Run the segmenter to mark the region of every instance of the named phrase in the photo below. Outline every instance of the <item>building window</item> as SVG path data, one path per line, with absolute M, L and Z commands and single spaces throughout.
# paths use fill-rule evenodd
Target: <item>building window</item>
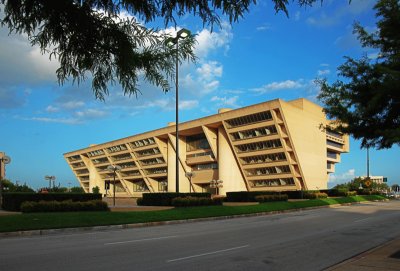
M 291 186 L 295 185 L 293 178 L 279 178 L 275 179 L 263 180 L 252 181 L 251 183 L 253 187 L 265 187 L 284 186 Z
M 277 134 L 277 130 L 275 126 L 273 125 L 271 126 L 263 127 L 259 128 L 241 131 L 235 132 L 230 134 L 233 141 L 244 139 L 247 139 L 255 137 L 265 136 L 270 135 Z
M 149 139 L 138 140 L 131 143 L 131 146 L 134 148 L 138 148 L 143 146 L 152 145 L 150 144 L 155 144 L 155 142 L 153 138 L 147 138 Z
M 162 158 L 152 158 L 154 159 L 150 159 L 142 160 L 141 163 L 144 167 L 145 166 L 157 164 L 161 164 L 165 163 L 164 159 Z
M 218 169 L 218 164 L 216 163 L 208 163 L 206 164 L 199 164 L 194 166 L 193 169 L 194 170 L 203 170 Z
M 282 144 L 280 140 L 278 139 L 274 139 L 276 140 L 272 140 L 260 142 L 245 144 L 240 145 L 236 146 L 238 152 L 245 152 L 262 150 L 267 149 L 278 148 L 282 146 Z
M 127 147 L 123 144 L 115 146 L 114 146 L 106 149 L 108 153 L 112 153 L 116 152 L 123 151 L 127 150 Z
M 160 154 L 160 152 L 158 148 L 152 148 L 150 149 L 149 149 L 138 151 L 135 153 L 139 156 L 147 156 Z
M 204 134 L 198 134 L 200 135 L 187 136 L 186 139 L 186 149 L 189 153 L 190 151 L 203 150 L 209 149 L 211 148 Z
M 134 182 L 133 185 L 133 191 L 136 192 L 141 192 L 148 191 L 146 184 L 145 185 L 144 181 L 139 181 L 141 182 Z
M 286 161 L 286 158 L 285 153 L 281 153 L 275 153 L 271 154 L 261 155 L 246 157 L 241 158 L 244 164 L 249 164 L 268 163 L 278 161 Z
M 269 110 L 264 112 L 262 112 L 250 115 L 240 117 L 228 120 L 225 121 L 229 129 L 230 128 L 231 128 L 239 126 L 248 125 L 254 123 L 270 120 L 272 120 L 272 115 Z
M 252 169 L 246 170 L 247 174 L 247 176 L 251 176 L 268 175 L 290 173 L 290 167 L 286 165 L 287 166 L 278 166 L 262 168 Z
M 341 149 L 343 148 L 343 145 L 329 140 L 326 141 L 327 145 Z

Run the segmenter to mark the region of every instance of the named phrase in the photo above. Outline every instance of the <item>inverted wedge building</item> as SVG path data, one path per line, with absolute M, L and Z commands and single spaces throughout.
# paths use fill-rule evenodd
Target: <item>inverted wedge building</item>
M 221 108 L 217 114 L 179 124 L 179 192 L 209 192 L 222 195 L 231 191 L 266 191 L 315 190 L 327 188 L 328 174 L 334 172 L 335 164 L 340 162 L 340 155 L 349 150 L 348 136 L 320 128 L 330 123 L 320 106 L 303 98 L 287 102 L 277 99 L 233 110 Z M 175 122 L 166 127 L 78 150 L 63 154 L 65 158 L 84 190 L 89 193 L 96 185 L 103 194 L 111 194 L 114 175 L 106 168 L 111 165 L 121 166 L 115 176 L 116 195 L 121 197 L 138 196 L 145 192 L 174 192 L 176 188 Z M 108 181 L 111 181 L 111 190 L 106 190 Z M 214 188 L 217 179 L 220 188 Z

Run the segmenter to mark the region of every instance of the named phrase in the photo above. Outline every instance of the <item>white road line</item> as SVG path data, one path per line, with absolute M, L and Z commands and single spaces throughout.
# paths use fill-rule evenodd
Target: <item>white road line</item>
M 221 253 L 229 251 L 236 250 L 244 248 L 249 247 L 249 245 L 245 245 L 243 246 L 235 247 L 227 249 L 211 252 L 195 255 L 185 257 L 169 260 L 166 261 L 167 263 L 184 260 L 192 258 L 200 257 L 209 255 Z
M 372 218 L 366 218 L 357 220 L 354 221 L 355 223 L 360 222 L 371 219 Z
M 147 241 L 159 240 L 166 239 L 175 238 L 179 236 L 166 236 L 164 237 L 151 238 L 145 239 L 132 240 L 116 242 L 105 243 L 104 245 L 115 245 L 120 244 L 131 243 Z

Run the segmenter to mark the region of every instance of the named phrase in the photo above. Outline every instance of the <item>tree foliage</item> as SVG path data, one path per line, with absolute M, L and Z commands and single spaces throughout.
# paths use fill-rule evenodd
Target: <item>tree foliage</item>
M 379 190 L 377 191 L 389 190 L 389 186 L 385 183 L 379 184 L 380 183 L 371 182 L 371 186 L 367 186 L 366 183 L 367 179 L 363 179 L 359 177 L 355 178 L 349 182 L 337 185 L 333 188 L 337 189 L 341 189 L 349 191 L 356 191 L 360 189 L 361 186 L 364 189 Z
M 377 24 L 377 31 L 369 34 L 358 22 L 354 26 L 354 33 L 358 34 L 358 38 L 363 46 L 377 49 L 379 53 L 377 59 L 371 59 L 366 56 L 358 60 L 346 56 L 346 62 L 338 68 L 340 76 L 346 78 L 346 82 L 338 80 L 331 85 L 325 79 L 319 80 L 321 92 L 318 98 L 325 104 L 324 109 L 328 116 L 337 120 L 334 124 L 335 129 L 341 132 L 351 134 L 354 138 L 362 140 L 362 147 L 390 148 L 394 144 L 400 144 L 400 28 L 400 4 L 398 0 L 379 0 L 374 7 L 378 19 Z
M 21 185 L 17 184 L 15 184 L 9 180 L 5 179 L 1 179 L 0 182 L 2 182 L 2 185 L 3 191 L 12 192 L 34 192 L 34 190 L 30 187 L 25 184 Z
M 149 28 L 139 22 L 149 23 L 154 21 L 158 18 L 164 18 L 165 27 L 171 23 L 176 24 L 176 19 L 186 15 L 193 15 L 199 17 L 205 25 L 219 24 L 222 16 L 227 17 L 231 23 L 236 21 L 249 11 L 251 4 L 255 4 L 256 0 L 214 0 L 210 1 L 196 0 L 152 0 L 146 1 L 126 0 L 0 0 L 4 8 L 4 18 L 0 19 L 2 25 L 8 27 L 11 33 L 27 34 L 32 46 L 39 46 L 42 53 L 49 52 L 51 57 L 57 58 L 60 64 L 56 72 L 60 85 L 69 79 L 79 82 L 88 78 L 92 79 L 92 88 L 97 99 L 103 99 L 108 93 L 108 85 L 114 83 L 120 83 L 125 94 L 131 95 L 140 92 L 139 80 L 142 76 L 146 81 L 166 91 L 170 89 L 169 80 L 174 73 L 176 50 L 168 48 L 163 44 L 167 36 L 156 29 Z M 179 51 L 179 61 L 194 61 L 195 57 L 193 52 L 194 38 L 191 37 L 182 41 Z M 282 11 L 288 14 L 287 6 L 290 0 L 272 0 L 276 12 Z M 310 5 L 319 0 L 292 0 L 298 2 L 300 6 Z M 121 12 L 127 12 L 131 17 L 123 17 Z

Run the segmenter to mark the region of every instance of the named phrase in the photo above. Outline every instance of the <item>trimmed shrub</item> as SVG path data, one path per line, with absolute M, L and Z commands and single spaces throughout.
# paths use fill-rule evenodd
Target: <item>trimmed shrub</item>
M 37 202 L 31 201 L 26 201 L 21 204 L 21 211 L 25 213 L 40 212 L 63 212 L 86 211 L 109 211 L 107 203 L 100 200 L 95 200 L 82 202 L 76 201 L 68 200 L 66 201 L 41 201 Z
M 219 198 L 214 199 L 201 197 L 179 197 L 172 199 L 172 200 L 171 204 L 176 207 L 184 207 L 201 206 L 218 205 L 222 205 L 222 199 L 217 199 Z
M 94 200 L 102 200 L 102 194 L 94 194 L 86 193 L 88 194 L 74 193 L 3 193 L 2 208 L 9 211 L 20 211 L 20 207 L 23 202 L 28 201 L 38 202 L 41 201 L 64 201 L 68 200 L 75 201 L 80 201 L 82 202 Z
M 242 191 L 238 192 L 227 192 L 226 202 L 257 202 L 256 198 L 257 196 L 268 195 L 273 195 L 280 194 L 277 192 L 271 192 L 261 191 L 251 192 L 246 191 Z
M 356 192 L 360 195 L 381 195 L 382 193 L 380 191 L 367 189 L 361 189 L 363 190 L 359 190 Z
M 357 192 L 355 191 L 348 191 L 344 193 L 344 196 L 347 197 L 356 196 L 357 194 Z
M 194 197 L 207 198 L 211 199 L 211 194 L 209 193 L 178 193 L 173 192 L 169 193 L 144 193 L 142 198 L 137 200 L 137 204 L 139 205 L 150 206 L 172 206 L 172 200 L 179 197 L 181 198 L 190 197 Z
M 317 192 L 308 192 L 304 194 L 304 198 L 309 199 L 319 199 L 326 198 L 329 196 L 325 193 Z
M 256 200 L 261 203 L 262 202 L 267 202 L 282 201 L 286 201 L 288 200 L 288 196 L 285 194 L 278 194 L 274 195 L 260 195 L 255 197 Z

